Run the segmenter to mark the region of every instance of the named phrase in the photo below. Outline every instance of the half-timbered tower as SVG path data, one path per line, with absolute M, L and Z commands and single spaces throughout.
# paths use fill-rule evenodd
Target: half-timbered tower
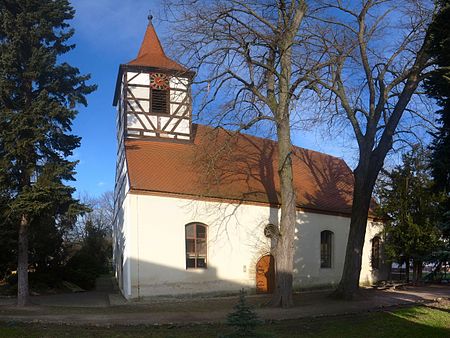
M 114 196 L 115 220 L 114 224 L 115 260 L 121 267 L 117 272 L 121 286 L 128 281 L 123 279 L 124 274 L 129 276 L 131 272 L 131 262 L 125 258 L 130 254 L 131 247 L 126 244 L 127 203 L 126 198 L 130 190 L 128 167 L 126 156 L 126 143 L 131 140 L 166 141 L 180 143 L 190 143 L 192 139 L 192 104 L 190 88 L 194 73 L 171 59 L 166 55 L 152 23 L 152 17 L 150 17 L 142 43 L 135 59 L 120 65 L 114 94 L 113 105 L 117 107 L 116 126 L 118 147 L 117 154 L 115 187 Z
M 194 73 L 167 57 L 155 31 L 150 18 L 143 41 L 136 58 L 125 64 L 120 65 L 116 86 L 114 100 L 114 106 L 118 106 L 118 124 L 119 138 L 160 139 L 169 139 L 185 141 L 191 141 L 192 117 L 192 105 L 190 91 L 190 85 Z
M 118 147 L 115 189 L 115 211 L 113 232 L 115 273 L 122 293 L 128 299 L 148 296 L 226 292 L 236 292 L 243 287 L 261 293 L 273 292 L 274 286 L 274 264 L 273 247 L 280 216 L 280 182 L 277 174 L 278 158 L 277 143 L 272 140 L 192 123 L 192 106 L 190 87 L 194 73 L 167 57 L 150 21 L 136 59 L 120 65 L 114 99 L 117 110 Z M 342 272 L 349 229 L 353 184 L 352 172 L 342 159 L 293 146 L 292 157 L 297 212 L 293 280 L 294 288 L 331 287 L 339 282 Z M 369 284 L 383 275 L 380 252 L 380 225 L 372 216 L 367 226 L 360 281 Z

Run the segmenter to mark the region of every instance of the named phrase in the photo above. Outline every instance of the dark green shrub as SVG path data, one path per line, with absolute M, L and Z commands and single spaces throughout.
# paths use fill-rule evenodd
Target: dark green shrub
M 100 274 L 98 261 L 95 256 L 89 254 L 88 250 L 83 248 L 75 254 L 68 262 L 65 269 L 64 275 L 64 279 L 73 283 L 79 286 L 84 289 L 89 290 L 95 287 L 95 280 Z
M 63 288 L 62 283 L 62 272 L 59 270 L 44 271 L 46 272 L 37 271 L 29 272 L 28 277 L 30 289 L 31 292 L 44 293 L 49 291 L 54 292 Z M 5 279 L 9 286 L 10 290 L 17 290 L 17 274 L 11 274 Z
M 85 226 L 85 236 L 81 244 L 81 248 L 70 258 L 66 265 L 64 274 L 65 280 L 69 281 L 87 290 L 91 289 L 95 287 L 95 281 L 98 276 L 109 272 L 109 258 L 111 250 L 111 245 L 107 238 L 106 232 L 88 221 Z
M 239 297 L 238 303 L 234 307 L 234 311 L 227 315 L 227 324 L 233 327 L 234 331 L 231 337 L 256 337 L 256 328 L 261 322 L 258 318 L 257 314 L 254 311 L 247 303 L 245 297 L 245 292 L 243 288 L 240 292 Z

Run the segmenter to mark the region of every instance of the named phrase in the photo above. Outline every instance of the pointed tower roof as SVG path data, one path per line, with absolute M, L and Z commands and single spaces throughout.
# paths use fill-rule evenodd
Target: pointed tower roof
M 113 106 L 117 106 L 120 95 L 122 77 L 124 72 L 129 71 L 133 72 L 138 71 L 154 71 L 160 69 L 164 71 L 165 70 L 171 73 L 183 73 L 180 75 L 191 79 L 195 77 L 195 72 L 184 67 L 166 56 L 160 41 L 152 24 L 152 16 L 148 15 L 149 22 L 140 48 L 136 58 L 126 64 L 120 64 L 119 71 L 117 77 L 113 101 Z
M 146 30 L 144 38 L 137 56 L 135 59 L 127 63 L 128 65 L 141 66 L 152 67 L 185 72 L 189 71 L 187 69 L 176 62 L 167 57 L 165 53 L 151 21 L 151 16 L 149 16 L 149 23 Z

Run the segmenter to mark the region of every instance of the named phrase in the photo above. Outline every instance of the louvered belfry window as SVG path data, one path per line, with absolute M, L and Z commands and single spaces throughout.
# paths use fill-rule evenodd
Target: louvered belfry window
M 207 229 L 206 225 L 199 223 L 190 223 L 185 226 L 186 252 L 186 269 L 196 268 L 200 268 L 207 269 Z

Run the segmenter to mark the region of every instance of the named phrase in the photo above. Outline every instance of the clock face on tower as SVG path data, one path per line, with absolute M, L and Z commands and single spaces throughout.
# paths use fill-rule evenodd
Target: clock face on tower
M 169 82 L 168 78 L 165 74 L 161 73 L 150 73 L 150 86 L 152 89 L 161 90 L 165 90 L 169 89 Z

